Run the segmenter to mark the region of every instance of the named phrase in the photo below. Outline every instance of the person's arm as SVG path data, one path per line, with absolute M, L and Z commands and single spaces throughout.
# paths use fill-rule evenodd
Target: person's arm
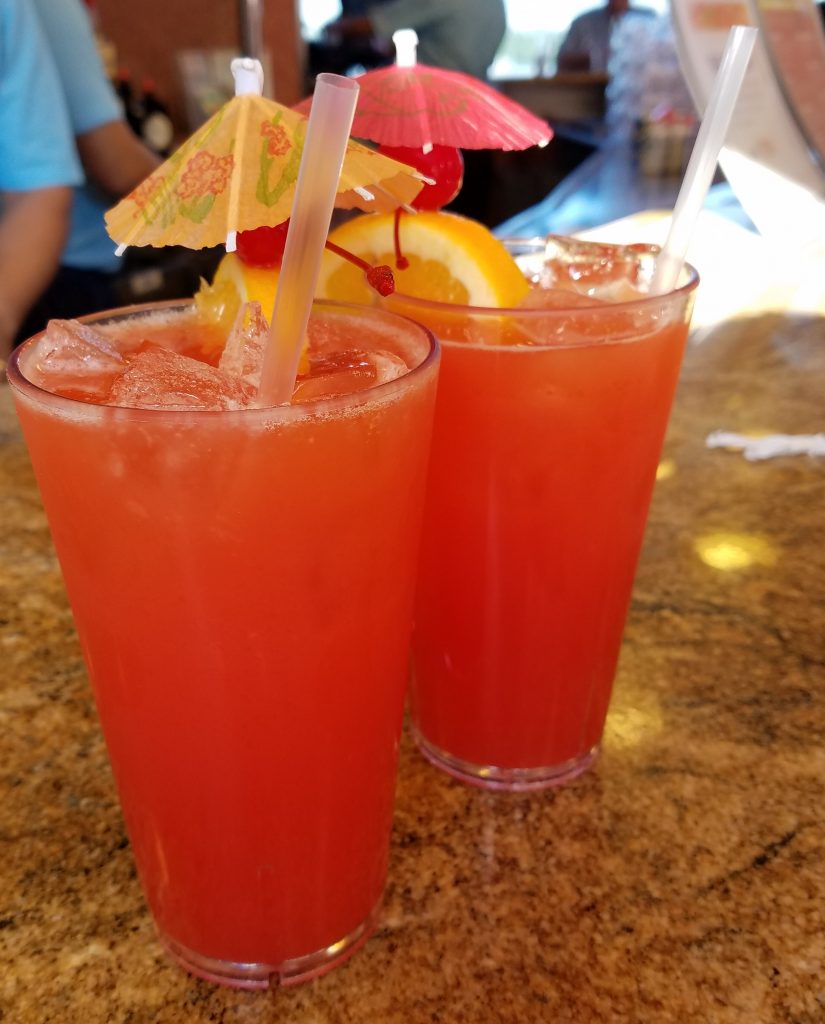
M 68 230 L 72 191 L 69 187 L 56 186 L 2 194 L 3 215 L 0 219 L 0 359 L 5 359 L 10 353 L 16 334 L 28 311 L 49 283 L 57 269 L 60 255 Z
M 83 180 L 57 72 L 29 0 L 4 0 L 0 5 L 0 358 L 7 355 L 25 315 L 55 274 L 67 232 L 73 185 L 79 185 Z
M 76 141 L 78 152 L 87 178 L 113 197 L 119 198 L 130 192 L 156 169 L 161 163 L 161 159 L 139 139 L 124 121 L 111 121 L 77 136 Z
M 159 165 L 160 160 L 132 131 L 124 120 L 120 103 L 106 75 L 95 42 L 89 17 L 79 0 L 34 0 L 64 91 L 78 151 L 87 179 L 115 199 L 127 194 Z

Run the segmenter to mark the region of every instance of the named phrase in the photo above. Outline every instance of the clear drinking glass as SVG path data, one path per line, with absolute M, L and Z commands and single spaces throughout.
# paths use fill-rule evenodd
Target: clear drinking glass
M 637 296 L 627 288 L 625 278 L 652 274 L 652 254 L 556 239 L 553 254 L 556 277 L 549 273 L 545 241 L 509 243 L 535 286 L 524 308 L 504 310 L 455 306 L 396 296 L 385 304 L 429 327 L 442 344 L 442 359 L 430 464 L 415 619 L 410 707 L 416 743 L 430 761 L 463 781 L 493 789 L 524 790 L 552 786 L 576 777 L 594 761 L 599 747 L 657 467 L 686 340 L 697 275 L 688 268 L 676 290 L 664 296 Z M 577 282 L 578 292 L 558 290 L 558 272 Z M 584 295 L 590 274 L 600 301 Z
M 251 989 L 301 981 L 322 973 L 354 952 L 374 927 L 386 875 L 397 757 L 407 671 L 417 549 L 438 364 L 436 343 L 424 328 L 380 311 L 322 304 L 316 307 L 310 331 L 361 349 L 368 338 L 407 360 L 411 372 L 367 390 L 299 405 L 221 412 L 118 408 L 58 397 L 30 383 L 38 353 L 36 337 L 12 355 L 8 373 L 67 587 L 142 884 L 163 944 L 189 971 L 215 982 Z M 184 331 L 189 306 L 176 304 L 115 311 L 86 321 L 120 332 L 165 313 L 171 333 Z

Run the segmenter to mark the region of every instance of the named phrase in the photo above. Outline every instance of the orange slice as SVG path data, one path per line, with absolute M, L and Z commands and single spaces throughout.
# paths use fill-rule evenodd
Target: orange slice
M 394 214 L 369 214 L 350 219 L 330 234 L 330 240 L 374 265 L 387 264 L 393 269 L 397 293 L 443 302 L 499 308 L 517 306 L 529 290 L 528 283 L 505 247 L 481 223 L 443 211 L 401 215 L 400 236 L 402 253 L 409 261 L 409 268 L 396 270 L 393 239 Z M 376 295 L 366 282 L 362 271 L 332 253 L 324 252 L 317 297 L 353 302 L 372 304 Z
M 263 315 L 269 320 L 272 315 L 279 274 L 278 268 L 259 268 L 246 265 L 238 257 L 236 253 L 228 253 L 220 260 L 211 285 L 203 280 L 195 298 L 196 308 L 205 319 L 220 324 L 227 336 L 232 327 L 242 304 L 252 301 L 260 302 Z

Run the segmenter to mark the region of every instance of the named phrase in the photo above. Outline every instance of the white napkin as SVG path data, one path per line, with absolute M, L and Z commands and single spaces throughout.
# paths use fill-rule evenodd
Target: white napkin
M 740 450 L 748 461 L 758 461 L 780 456 L 804 454 L 811 456 L 825 455 L 825 434 L 789 435 L 780 434 L 757 437 L 750 437 L 734 433 L 717 430 L 707 436 L 706 445 L 710 448 L 726 448 Z

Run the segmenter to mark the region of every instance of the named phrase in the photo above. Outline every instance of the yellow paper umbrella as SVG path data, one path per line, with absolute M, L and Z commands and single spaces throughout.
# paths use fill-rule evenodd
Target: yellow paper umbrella
M 109 236 L 122 247 L 179 245 L 195 250 L 228 242 L 233 249 L 234 232 L 279 224 L 290 216 L 307 124 L 307 117 L 251 91 L 234 96 L 138 187 L 105 214 Z M 358 208 L 366 212 L 392 210 L 409 203 L 424 185 L 417 171 L 352 141 L 348 145 L 340 178 L 336 205 L 343 208 Z

